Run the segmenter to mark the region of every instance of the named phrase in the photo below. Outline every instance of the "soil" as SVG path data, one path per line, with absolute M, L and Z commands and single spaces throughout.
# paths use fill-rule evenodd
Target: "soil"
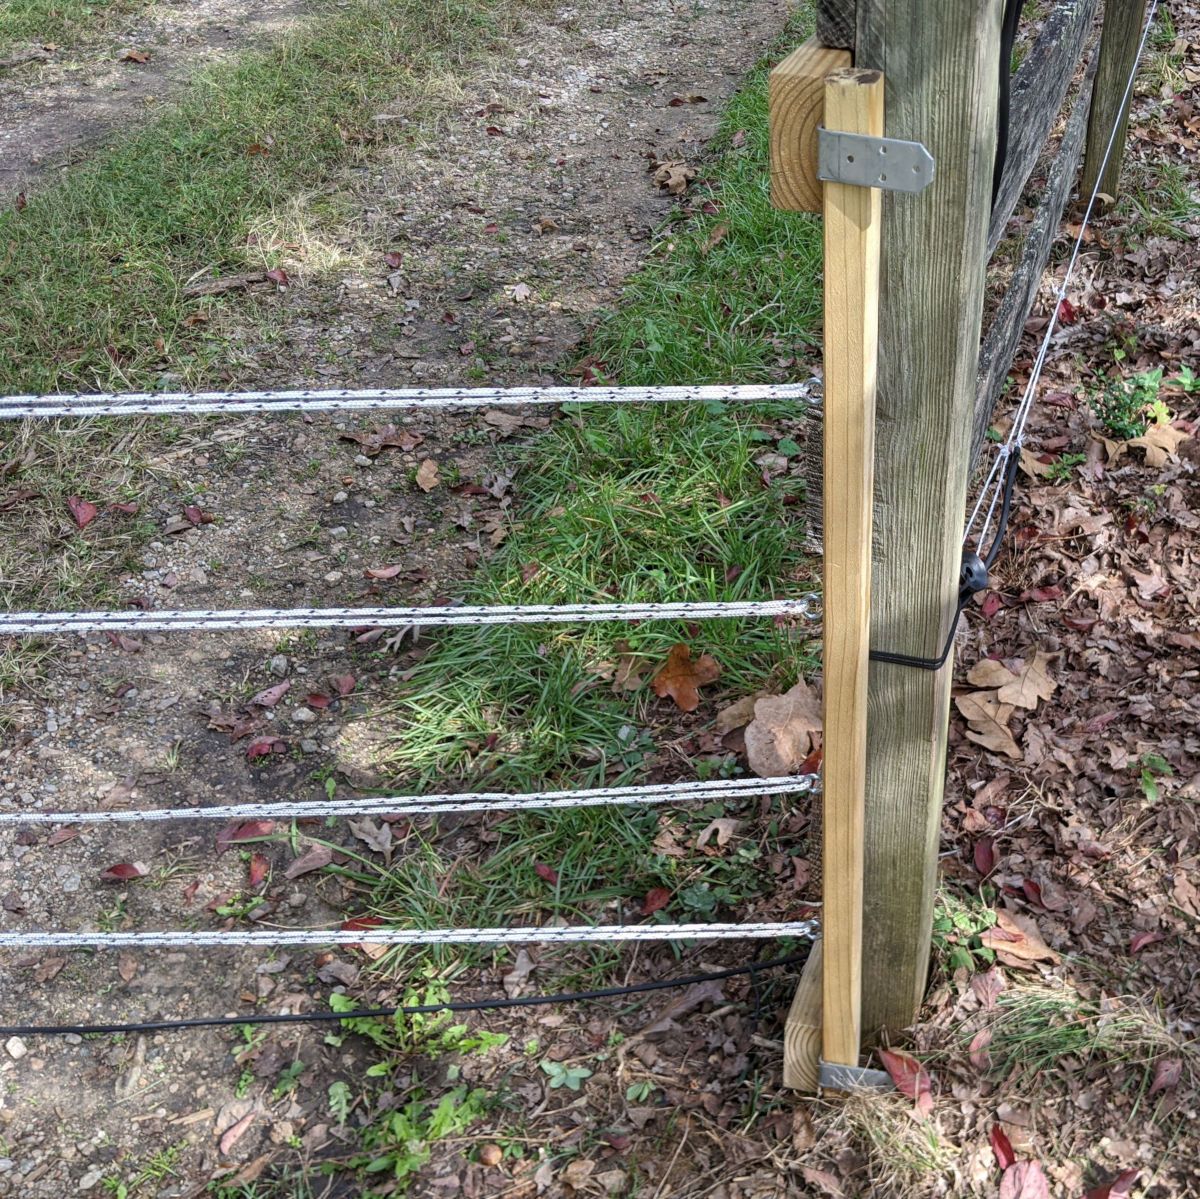
M 434 143 L 384 151 L 372 171 L 348 175 L 333 190 L 360 207 L 361 225 L 351 243 L 329 247 L 299 209 L 303 235 L 290 237 L 289 286 L 275 297 L 270 339 L 230 326 L 232 386 L 549 382 L 603 304 L 611 304 L 671 201 L 653 186 L 649 161 L 694 157 L 714 130 L 717 110 L 789 15 L 783 0 L 694 4 L 607 0 L 532 22 L 507 53 L 461 83 L 462 98 Z M 374 419 L 248 418 L 141 427 L 148 465 L 129 469 L 142 511 L 161 530 L 117 583 L 121 596 L 163 607 L 345 605 L 386 597 L 419 604 L 453 593 L 457 581 L 501 542 L 514 493 L 513 443 L 546 424 L 544 415 L 487 412 L 394 419 L 414 448 L 374 448 L 342 437 L 377 430 Z M 390 730 L 377 709 L 415 651 L 411 637 L 258 634 L 94 638 L 72 643 L 7 706 L 0 793 L 7 807 L 31 810 L 190 805 L 324 796 L 330 778 L 341 796 L 377 782 L 372 749 Z M 0 1195 L 49 1196 L 100 1190 L 105 1177 L 129 1177 L 157 1152 L 171 1151 L 171 1172 L 140 1194 L 191 1195 L 224 1169 L 260 1171 L 274 1158 L 337 1151 L 324 1097 L 331 1079 L 357 1068 L 352 1051 L 323 1045 L 323 1033 L 285 1029 L 251 1047 L 235 1034 L 199 1032 L 108 1040 L 10 1042 L 0 1058 L 4 1124 Z M 221 927 L 239 919 L 317 927 L 335 922 L 352 896 L 330 876 L 283 877 L 292 855 L 277 843 L 218 848 L 212 824 L 4 833 L 0 880 L 6 929 Z M 325 1008 L 330 987 L 357 983 L 361 958 L 229 951 L 200 959 L 193 953 L 10 956 L 0 987 L 0 1008 L 13 1019 L 50 1022 Z M 211 3 L 156 10 L 142 38 L 158 74 L 133 73 L 97 54 L 88 86 L 53 64 L 9 76 L 0 95 L 0 131 L 14 190 L 31 185 L 102 130 L 139 113 L 202 62 L 235 42 L 241 45 L 295 14 L 291 6 Z M 716 1046 L 744 1073 L 750 1033 L 742 1019 Z M 108 511 L 80 534 L 58 513 L 56 536 L 105 537 L 123 518 Z M 103 881 L 106 868 L 138 862 L 148 873 L 133 883 Z M 274 1093 L 279 1074 L 298 1057 L 305 1063 L 295 1092 Z M 574 1016 L 540 1018 L 542 1032 L 563 1025 L 566 1045 L 578 1038 Z M 422 462 L 437 463 L 440 481 L 426 494 L 414 479 Z M 287 682 L 289 692 L 270 706 L 247 704 L 251 696 Z M 384 981 L 355 990 L 364 999 L 395 996 Z M 530 1065 L 522 1086 L 541 1097 L 544 1078 Z M 364 578 L 365 568 L 401 566 L 387 581 Z M 246 748 L 266 736 L 274 750 L 250 761 Z M 577 1104 L 564 1104 L 560 1116 L 579 1136 Z M 674 94 L 708 96 L 707 102 L 670 107 Z
M 0 204 L 15 195 L 48 184 L 85 153 L 90 146 L 115 128 L 129 129 L 152 116 L 156 106 L 171 98 L 196 72 L 286 30 L 306 9 L 301 0 L 162 0 L 83 44 L 49 48 L 32 46 L 10 56 L 13 66 L 0 70 Z M 148 62 L 130 61 L 125 56 L 130 49 L 148 57 Z

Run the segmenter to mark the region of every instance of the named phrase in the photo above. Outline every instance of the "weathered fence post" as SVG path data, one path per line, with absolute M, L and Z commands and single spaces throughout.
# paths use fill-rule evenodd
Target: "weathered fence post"
M 948 634 L 957 596 L 987 252 L 986 243 L 995 147 L 1001 0 L 857 0 L 856 68 L 880 68 L 886 81 L 886 135 L 922 142 L 936 161 L 935 183 L 920 195 L 884 197 L 876 446 L 872 649 L 936 658 Z M 945 767 L 951 665 L 934 672 L 880 662 L 872 665 L 869 712 L 864 891 L 863 1027 L 868 1037 L 912 1023 L 926 987 Z
M 1100 193 L 1116 198 L 1127 131 L 1129 106 L 1126 88 L 1136 61 L 1145 14 L 1146 0 L 1105 0 L 1099 59 L 1092 94 L 1092 101 L 1087 130 L 1086 153 L 1081 190 L 1083 196 L 1090 196 L 1098 181 Z M 1104 158 L 1111 136 L 1112 148 L 1105 165 Z

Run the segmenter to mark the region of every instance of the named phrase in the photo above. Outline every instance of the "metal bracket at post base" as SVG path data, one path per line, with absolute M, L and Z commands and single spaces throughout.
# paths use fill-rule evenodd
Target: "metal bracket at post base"
M 819 1068 L 818 1077 L 819 1085 L 824 1089 L 840 1091 L 861 1090 L 889 1091 L 895 1089 L 893 1081 L 887 1072 L 868 1068 L 827 1062 L 822 1059 L 818 1064 Z
M 935 165 L 933 158 L 922 143 L 842 132 L 818 127 L 818 178 L 823 181 L 907 193 L 919 193 L 933 181 Z

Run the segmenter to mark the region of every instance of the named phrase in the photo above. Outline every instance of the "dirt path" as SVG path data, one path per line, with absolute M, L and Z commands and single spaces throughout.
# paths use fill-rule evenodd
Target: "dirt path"
M 318 200 L 361 213 L 351 232 L 331 241 L 304 196 L 276 231 L 293 256 L 270 339 L 229 328 L 238 385 L 541 382 L 572 349 L 600 305 L 611 302 L 669 203 L 647 172 L 651 162 L 693 157 L 714 127 L 716 110 L 788 15 L 783 0 L 717 0 L 705 4 L 607 0 L 532 23 L 511 53 L 462 83 L 462 101 L 435 141 L 385 155 L 370 173 L 348 176 Z M 289 418 L 198 422 L 142 432 L 145 461 L 128 468 L 145 519 L 159 529 L 119 592 L 160 607 L 430 602 L 501 543 L 518 488 L 507 442 L 532 434 L 545 418 L 486 413 L 396 420 L 398 446 L 374 446 L 375 421 Z M 77 641 L 9 705 L 0 765 L 0 796 L 6 809 L 159 806 L 348 795 L 375 782 L 372 749 L 385 730 L 363 717 L 420 648 L 398 638 L 263 634 Z M 0 1160 L 0 1195 L 56 1196 L 135 1176 L 159 1152 L 171 1171 L 133 1194 L 189 1195 L 222 1167 L 320 1151 L 331 1138 L 325 1100 L 328 1083 L 355 1064 L 316 1034 L 284 1030 L 253 1042 L 214 1032 L 103 1041 L 10 1043 L 0 1055 L 5 1151 Z M 5 929 L 219 927 L 232 920 L 322 926 L 353 900 L 353 887 L 327 875 L 284 875 L 294 856 L 281 845 L 246 844 L 218 854 L 215 827 L 198 824 L 3 837 L 0 870 Z M 354 983 L 360 968 L 350 957 L 229 953 L 203 960 L 195 954 L 27 955 L 4 970 L 0 1010 L 19 1019 L 123 1018 L 323 1007 L 330 986 Z M 51 143 L 45 134 L 72 101 L 29 120 L 7 93 L 0 142 L 26 164 L 65 152 L 76 132 Z M 80 534 L 62 513 L 34 513 L 31 541 L 70 547 L 73 539 L 119 534 L 121 516 L 107 512 Z M 82 99 L 72 126 L 82 140 L 114 114 Z M 316 826 L 303 831 L 360 848 L 388 834 L 360 826 L 360 840 Z M 101 880 L 107 867 L 140 862 L 147 873 L 132 884 Z M 426 460 L 438 465 L 438 482 L 426 492 L 414 478 Z M 207 4 L 209 34 L 239 6 Z M 247 19 L 287 19 L 281 4 Z M 674 95 L 708 97 L 704 103 L 669 104 Z M 364 569 L 384 567 L 390 578 L 365 579 Z M 123 94 L 121 114 L 145 93 Z
M 86 153 L 89 146 L 115 129 L 138 125 L 199 71 L 249 47 L 261 46 L 294 23 L 306 6 L 304 0 L 165 0 L 82 45 L 43 50 L 29 46 L 32 57 L 0 73 L 0 204 L 14 195 L 52 182 L 56 175 Z M 147 57 L 145 63 L 126 56 L 128 50 Z

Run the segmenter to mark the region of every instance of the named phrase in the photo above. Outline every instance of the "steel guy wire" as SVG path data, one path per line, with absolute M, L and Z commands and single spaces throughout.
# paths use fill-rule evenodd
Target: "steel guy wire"
M 0 396 L 0 419 L 141 415 L 189 415 L 307 411 L 333 412 L 379 410 L 469 409 L 502 405 L 548 405 L 614 403 L 798 402 L 816 404 L 818 389 L 812 380 L 801 383 L 638 387 L 570 387 L 366 389 L 261 391 L 216 391 L 192 393 L 116 393 Z
M 489 811 L 571 808 L 627 804 L 653 804 L 699 800 L 735 799 L 740 797 L 806 793 L 815 790 L 816 775 L 752 778 L 519 794 L 480 792 L 476 793 L 416 795 L 359 799 L 217 805 L 212 807 L 65 812 L 0 812 L 0 826 L 20 826 L 36 824 L 103 825 L 184 820 L 212 820 L 233 821 L 367 815 L 421 815 Z
M 1037 386 L 1047 359 L 1051 341 L 1057 328 L 1063 303 L 1083 246 L 1086 234 L 1099 195 L 1104 172 L 1110 160 L 1121 124 L 1120 120 L 1115 120 L 1106 145 L 1061 284 L 1055 292 L 1052 310 L 1021 400 L 1014 413 L 1012 426 L 1004 444 L 1000 447 L 965 529 L 963 539 L 966 543 L 983 507 L 985 499 L 990 495 L 986 516 L 977 541 L 980 551 L 985 546 L 1007 473 L 1007 460 L 1022 448 L 1024 434 L 1033 405 Z M 1152 0 L 1145 20 L 1132 67 L 1117 112 L 1124 112 L 1130 100 L 1145 48 L 1160 0 Z
M 249 931 L 203 931 L 123 932 L 90 931 L 73 933 L 28 931 L 0 933 L 0 949 L 60 948 L 64 949 L 165 948 L 201 948 L 214 949 L 253 946 L 318 946 L 370 944 L 390 946 L 448 944 L 549 944 L 591 942 L 629 942 L 691 940 L 729 940 L 746 938 L 815 937 L 819 923 L 814 920 L 787 922 L 771 922 L 515 927 L 493 927 L 430 929 L 342 928 L 325 930 L 277 929 Z

